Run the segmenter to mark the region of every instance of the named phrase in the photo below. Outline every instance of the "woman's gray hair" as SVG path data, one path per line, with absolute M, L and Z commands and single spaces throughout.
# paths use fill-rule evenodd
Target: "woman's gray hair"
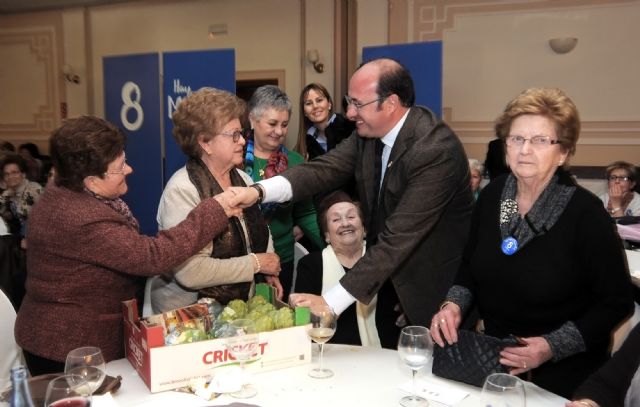
M 260 119 L 267 109 L 274 109 L 278 111 L 282 111 L 286 110 L 291 116 L 292 108 L 292 104 L 287 94 L 276 86 L 272 85 L 266 85 L 258 88 L 253 94 L 248 103 L 249 116 L 255 119 Z
M 475 170 L 481 175 L 483 174 L 484 170 L 484 165 L 481 163 L 476 159 L 470 158 L 472 159 L 468 159 L 470 170 Z

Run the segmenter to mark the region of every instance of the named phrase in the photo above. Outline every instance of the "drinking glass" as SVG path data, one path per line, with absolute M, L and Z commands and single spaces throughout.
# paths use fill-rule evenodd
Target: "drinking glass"
M 407 407 L 422 407 L 430 405 L 424 398 L 418 396 L 416 390 L 416 382 L 415 377 L 417 372 L 428 363 L 433 351 L 433 341 L 427 328 L 420 326 L 407 326 L 402 329 L 399 339 L 398 346 L 398 353 L 401 358 L 412 370 L 412 386 L 413 388 L 412 395 L 403 397 L 400 401 L 401 405 Z
M 257 390 L 245 380 L 246 374 L 244 365 L 246 361 L 250 359 L 258 347 L 259 343 L 259 336 L 255 327 L 254 321 L 247 319 L 237 319 L 229 323 L 229 327 L 226 334 L 226 346 L 228 351 L 239 363 L 242 374 L 243 383 L 241 389 L 236 392 L 230 393 L 231 396 L 238 398 L 248 398 L 253 397 L 257 394 Z
M 495 373 L 488 376 L 485 380 L 481 394 L 481 398 L 484 406 L 491 407 L 526 407 L 526 396 L 523 382 L 517 377 L 503 373 Z
M 312 341 L 320 345 L 319 362 L 319 366 L 309 371 L 309 376 L 316 378 L 327 378 L 333 376 L 333 372 L 329 369 L 325 369 L 323 363 L 323 350 L 324 344 L 332 338 L 337 327 L 337 316 L 333 310 L 333 309 L 328 306 L 319 306 L 317 307 L 313 307 L 310 311 L 310 326 L 307 330 L 307 334 L 312 340 Z
M 84 377 L 74 374 L 65 374 L 50 381 L 47 387 L 44 406 L 47 407 L 89 407 L 91 404 L 91 398 L 92 390 L 90 385 Z
M 84 378 L 90 387 L 92 394 L 100 387 L 106 376 L 106 365 L 100 348 L 90 346 L 77 348 L 69 352 L 66 358 L 65 369 L 65 374 L 77 374 Z

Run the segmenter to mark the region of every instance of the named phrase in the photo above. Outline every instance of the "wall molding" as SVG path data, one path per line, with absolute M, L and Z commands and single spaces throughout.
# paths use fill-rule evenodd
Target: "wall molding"
M 412 21 L 413 28 L 410 41 L 422 41 L 443 40 L 443 30 L 454 29 L 456 16 L 462 15 L 513 12 L 542 11 L 570 9 L 589 7 L 620 5 L 633 3 L 638 0 L 530 0 L 526 1 L 500 0 L 413 0 Z M 390 19 L 390 25 L 407 24 L 407 20 L 403 22 L 398 19 Z M 401 27 L 390 27 L 388 31 L 396 33 L 401 31 Z M 395 3 L 391 0 L 390 3 Z
M 59 79 L 56 75 L 58 64 L 56 45 L 58 41 L 55 26 L 35 27 L 22 30 L 0 30 L 0 47 L 17 47 L 28 48 L 29 53 L 33 58 L 33 63 L 42 66 L 44 75 L 41 83 L 45 104 L 31 105 L 24 104 L 24 108 L 32 110 L 31 121 L 6 121 L 0 122 L 0 138 L 14 138 L 20 134 L 27 134 L 34 140 L 44 140 L 48 138 L 50 132 L 59 125 L 59 104 L 60 96 Z M 19 80 L 19 78 L 7 78 L 7 80 Z M 15 103 L 21 103 L 18 99 Z

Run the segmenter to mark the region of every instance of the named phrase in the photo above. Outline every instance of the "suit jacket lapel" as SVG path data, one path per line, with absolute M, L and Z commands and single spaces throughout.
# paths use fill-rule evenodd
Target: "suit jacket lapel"
M 364 146 L 364 164 L 363 179 L 366 187 L 364 188 L 366 196 L 367 212 L 371 216 L 371 212 L 374 206 L 374 200 L 377 199 L 378 187 L 376 184 L 375 175 L 375 139 L 366 139 Z
M 401 158 L 405 153 L 412 142 L 411 139 L 413 139 L 415 126 L 418 118 L 418 110 L 412 107 L 404 124 L 401 128 L 395 142 L 390 155 L 381 188 L 381 191 L 385 191 L 389 174 L 395 170 L 395 162 L 401 159 Z

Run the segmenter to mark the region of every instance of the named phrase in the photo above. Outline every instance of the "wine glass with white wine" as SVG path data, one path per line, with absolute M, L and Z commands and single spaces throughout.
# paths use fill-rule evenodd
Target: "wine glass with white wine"
M 412 395 L 403 397 L 400 401 L 400 404 L 405 407 L 422 407 L 430 405 L 426 399 L 418 396 L 416 390 L 416 381 L 415 377 L 418 370 L 427 365 L 432 354 L 433 350 L 433 341 L 427 328 L 420 326 L 407 326 L 402 329 L 399 339 L 398 346 L 398 353 L 401 358 L 412 370 Z
M 315 342 L 320 345 L 319 362 L 319 366 L 309 371 L 309 376 L 316 378 L 327 378 L 333 376 L 333 372 L 331 370 L 324 368 L 323 361 L 323 354 L 324 344 L 332 338 L 337 327 L 337 316 L 333 310 L 333 309 L 328 306 L 319 306 L 317 307 L 313 307 L 310 311 L 310 327 L 307 331 L 308 336 Z
M 106 364 L 100 348 L 91 346 L 75 348 L 67 354 L 64 373 L 78 375 L 84 378 L 90 387 L 92 394 L 100 387 L 106 376 Z

